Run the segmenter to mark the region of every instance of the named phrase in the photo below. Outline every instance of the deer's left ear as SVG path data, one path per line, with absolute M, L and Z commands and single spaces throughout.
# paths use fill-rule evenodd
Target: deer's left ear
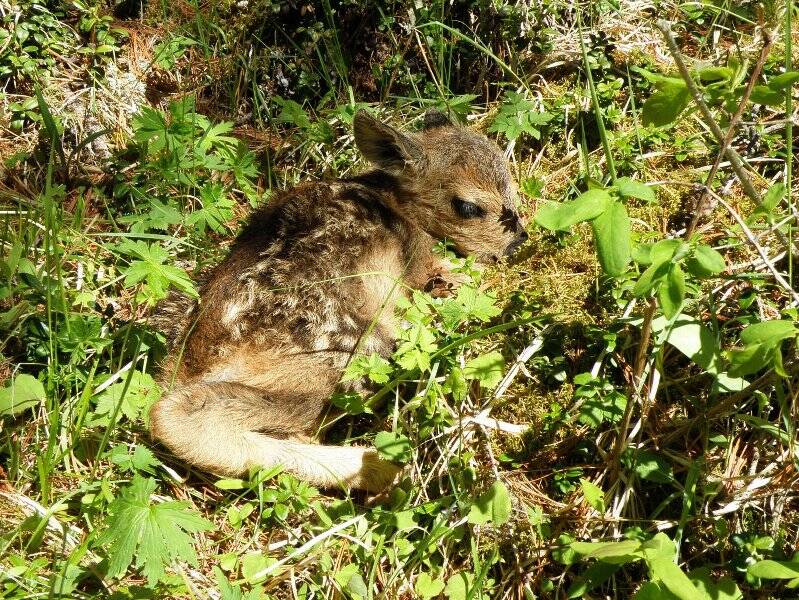
M 398 173 L 421 160 L 423 153 L 422 147 L 416 140 L 381 122 L 363 110 L 356 113 L 354 119 L 354 134 L 356 145 L 364 156 L 374 165 L 391 173 Z
M 430 109 L 425 114 L 423 124 L 423 130 L 426 130 L 441 127 L 451 127 L 453 124 L 447 115 L 436 109 Z

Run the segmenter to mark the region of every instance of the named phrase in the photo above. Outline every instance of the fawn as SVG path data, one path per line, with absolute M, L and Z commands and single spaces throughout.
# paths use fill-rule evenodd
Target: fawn
M 394 348 L 395 329 L 394 302 L 405 290 L 457 283 L 456 278 L 432 250 L 437 241 L 449 240 L 460 255 L 474 255 L 478 261 L 490 262 L 514 251 L 527 237 L 514 202 L 518 193 L 507 163 L 498 147 L 485 136 L 453 124 L 440 112 L 427 113 L 422 131 L 404 134 L 360 110 L 354 117 L 355 146 L 376 169 L 351 178 L 301 184 L 277 196 L 267 206 L 255 211 L 232 245 L 228 257 L 214 269 L 200 290 L 200 300 L 184 308 L 179 302 L 162 310 L 180 337 L 179 349 L 164 365 L 163 380 L 170 389 L 150 410 L 152 435 L 187 462 L 218 474 L 239 475 L 254 466 L 267 468 L 278 465 L 312 484 L 380 491 L 391 485 L 399 470 L 397 466 L 380 458 L 373 448 L 318 445 L 312 442 L 332 392 L 343 388 L 339 377 L 355 352 L 389 356 Z

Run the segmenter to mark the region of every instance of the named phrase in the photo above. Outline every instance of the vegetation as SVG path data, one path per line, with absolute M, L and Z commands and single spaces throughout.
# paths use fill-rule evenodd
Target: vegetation
M 514 0 L 391 1 L 106 3 L 98 0 L 0 0 L 0 334 L 0 589 L 7 598 L 449 598 L 593 598 L 682 599 L 784 598 L 799 595 L 799 391 L 796 180 L 793 176 L 797 25 L 792 2 L 602 0 L 582 3 Z M 496 137 L 515 167 L 531 240 L 515 257 L 486 271 L 452 255 L 469 283 L 446 299 L 415 292 L 400 308 L 406 325 L 394 357 L 357 356 L 343 377 L 374 381 L 373 396 L 337 395 L 332 402 L 342 411 L 325 434 L 333 442 L 375 444 L 385 457 L 407 466 L 405 481 L 381 499 L 314 488 L 278 470 L 228 480 L 189 470 L 147 437 L 147 409 L 163 391 L 156 382 L 165 336 L 147 324 L 155 305 L 172 290 L 196 295 L 195 279 L 219 260 L 250 208 L 298 181 L 360 170 L 350 131 L 353 113 L 362 107 L 411 128 L 431 106 Z

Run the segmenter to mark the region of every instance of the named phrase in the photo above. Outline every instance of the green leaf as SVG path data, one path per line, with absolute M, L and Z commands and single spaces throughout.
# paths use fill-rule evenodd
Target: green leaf
M 690 94 L 688 88 L 681 79 L 671 78 L 665 78 L 657 85 L 659 89 L 646 100 L 642 107 L 642 116 L 644 125 L 654 125 L 658 127 L 666 125 L 674 121 L 687 106 L 690 100 Z
M 642 584 L 641 586 L 631 599 L 633 600 L 673 600 L 675 599 L 674 595 L 657 583 L 649 581 Z
M 137 445 L 132 456 L 126 444 L 119 444 L 111 449 L 108 455 L 112 462 L 120 467 L 121 471 L 133 471 L 137 470 L 149 473 L 154 475 L 154 467 L 160 463 L 155 457 L 153 453 L 146 446 Z
M 704 600 L 705 596 L 691 581 L 688 577 L 671 559 L 663 558 L 657 558 L 647 562 L 653 581 L 659 581 L 673 594 L 681 600 Z
M 490 521 L 497 526 L 504 524 L 510 519 L 512 506 L 510 496 L 504 484 L 499 481 L 495 481 L 489 489 L 473 501 L 468 517 L 468 522 L 473 524 L 480 525 L 484 524 Z
M 776 346 L 785 339 L 796 337 L 799 333 L 794 321 L 790 320 L 770 320 L 747 326 L 740 334 L 741 341 L 746 345 L 760 343 Z
M 669 483 L 673 481 L 673 475 L 671 467 L 667 460 L 660 455 L 654 452 L 642 450 L 629 450 L 622 455 L 622 460 L 626 468 L 633 470 L 640 478 L 657 483 Z
M 728 577 L 722 577 L 714 582 L 711 578 L 711 572 L 709 567 L 702 567 L 688 572 L 689 579 L 705 594 L 705 596 L 714 600 L 743 600 L 743 594 L 733 580 Z
M 687 259 L 685 263 L 686 269 L 693 275 L 697 277 L 709 277 L 717 274 L 721 272 L 727 267 L 723 257 L 719 252 L 704 244 L 699 244 L 694 250 L 693 256 Z
M 785 92 L 781 90 L 776 90 L 764 85 L 756 85 L 753 90 L 750 96 L 750 101 L 757 104 L 779 107 L 783 106 L 785 102 Z
M 484 388 L 491 389 L 497 385 L 502 379 L 504 367 L 504 359 L 498 351 L 493 351 L 486 354 L 480 355 L 468 361 L 464 368 L 464 376 L 468 379 L 477 379 Z
M 552 231 L 559 230 L 567 231 L 572 226 L 579 222 L 593 220 L 606 210 L 611 198 L 607 191 L 598 189 L 592 189 L 585 192 L 573 200 L 561 203 L 546 203 L 538 211 L 534 220 L 540 225 Z
M 12 379 L 7 387 L 0 389 L 0 416 L 15 416 L 27 409 L 36 406 L 46 398 L 45 390 L 43 384 L 37 379 L 31 375 L 27 374 L 20 374 Z
M 604 513 L 605 509 L 605 499 L 603 490 L 591 481 L 585 478 L 581 478 L 580 481 L 582 492 L 590 506 L 600 513 Z
M 681 316 L 674 323 L 668 335 L 666 341 L 677 349 L 703 369 L 712 374 L 717 374 L 719 370 L 719 347 L 717 339 L 711 330 L 699 321 L 687 316 Z
M 427 573 L 421 573 L 415 580 L 414 588 L 418 596 L 424 599 L 433 598 L 439 596 L 444 589 L 445 585 L 443 581 L 439 578 L 434 579 Z
M 382 459 L 399 463 L 406 463 L 411 460 L 413 454 L 410 441 L 407 436 L 394 432 L 384 432 L 378 433 L 375 437 L 375 446 Z
M 157 244 L 148 244 L 140 240 L 135 241 L 125 240 L 116 247 L 120 253 L 139 259 L 130 262 L 130 266 L 124 271 L 125 275 L 124 285 L 130 287 L 142 281 L 146 281 L 155 299 L 165 298 L 169 286 L 173 286 L 195 299 L 198 294 L 191 280 L 184 270 L 164 263 L 170 258 L 166 251 Z
M 571 547 L 575 552 L 585 555 L 586 558 L 591 558 L 614 564 L 625 564 L 641 558 L 637 553 L 642 543 L 637 540 L 621 540 L 623 541 L 603 542 L 572 542 Z
M 146 414 L 149 409 L 161 396 L 160 388 L 151 375 L 135 370 L 130 376 L 129 385 L 124 376 L 121 382 L 113 384 L 101 392 L 97 397 L 96 414 L 110 416 L 114 411 L 116 406 L 119 405 L 119 414 L 124 415 L 129 421 L 135 421 L 142 413 Z
M 678 314 L 682 306 L 685 296 L 685 279 L 684 274 L 681 268 L 678 264 L 671 264 L 667 275 L 664 281 L 662 282 L 658 292 L 658 297 L 662 309 L 665 316 L 670 319 Z
M 688 248 L 687 244 L 677 239 L 665 239 L 659 241 L 652 246 L 651 256 L 652 264 L 658 264 L 672 260 L 682 250 Z
M 774 90 L 786 90 L 794 85 L 799 79 L 799 71 L 788 71 L 788 72 L 778 75 L 770 79 L 768 83 L 768 87 Z
M 633 260 L 638 264 L 644 266 L 648 266 L 652 264 L 652 254 L 653 244 L 647 243 L 638 243 L 633 246 L 632 255 Z
M 731 365 L 728 371 L 728 375 L 735 377 L 741 377 L 758 372 L 771 363 L 774 357 L 775 349 L 773 345 L 766 343 L 750 344 L 742 349 L 734 349 L 727 353 Z
M 763 560 L 749 566 L 747 570 L 748 574 L 757 577 L 765 579 L 788 579 L 799 578 L 799 562 L 793 561 L 785 561 Z
M 453 400 L 457 402 L 462 402 L 467 397 L 468 389 L 467 381 L 463 371 L 460 367 L 454 367 L 447 378 L 447 385 L 451 392 Z
M 470 285 L 463 285 L 458 288 L 456 301 L 464 310 L 464 318 L 460 319 L 465 321 L 465 318 L 475 318 L 480 321 L 485 322 L 498 315 L 502 312 L 501 308 L 497 306 L 497 301 L 495 296 L 486 293 Z
M 109 559 L 107 575 L 111 577 L 122 577 L 134 561 L 137 569 L 141 569 L 151 586 L 165 578 L 165 567 L 179 559 L 197 567 L 197 561 L 190 534 L 213 529 L 213 524 L 193 512 L 186 502 L 171 501 L 153 504 L 150 498 L 156 487 L 156 480 L 135 475 L 130 485 L 124 488 L 109 506 L 105 529 L 96 540 L 95 545 L 106 546 Z
M 614 277 L 622 275 L 625 271 L 631 259 L 630 222 L 625 206 L 621 202 L 613 201 L 608 206 L 607 210 L 592 221 L 594 235 L 599 261 L 605 273 Z
M 367 376 L 372 382 L 379 384 L 383 384 L 388 382 L 393 371 L 391 363 L 376 353 L 372 353 L 370 356 L 358 355 L 351 360 L 344 372 L 341 380 L 344 382 L 357 380 Z
M 647 202 L 653 202 L 657 199 L 652 187 L 648 186 L 641 182 L 632 179 L 628 177 L 620 177 L 615 182 L 615 186 L 623 197 L 631 197 L 643 200 Z
M 665 558 L 672 560 L 677 553 L 677 548 L 675 543 L 664 532 L 659 532 L 650 539 L 642 543 L 641 547 L 641 551 L 647 560 L 651 560 L 657 558 Z
M 747 220 L 748 224 L 756 221 L 758 216 L 765 216 L 769 217 L 785 195 L 786 188 L 784 183 L 778 182 L 769 187 L 760 205 L 756 207 L 750 216 Z
M 734 73 L 732 69 L 728 67 L 718 66 L 711 66 L 697 69 L 697 73 L 703 83 L 708 83 L 729 80 L 733 77 Z
M 642 297 L 648 294 L 654 287 L 659 285 L 665 280 L 669 273 L 670 267 L 670 263 L 652 263 L 642 274 L 636 283 L 632 292 L 635 297 Z
M 615 573 L 620 569 L 621 565 L 614 564 L 606 562 L 598 561 L 589 566 L 577 579 L 570 587 L 567 592 L 567 598 L 573 598 L 582 597 L 609 579 Z
M 444 595 L 451 600 L 467 600 L 468 595 L 473 585 L 474 579 L 474 575 L 470 573 L 462 571 L 453 575 L 447 580 L 447 584 L 444 591 Z

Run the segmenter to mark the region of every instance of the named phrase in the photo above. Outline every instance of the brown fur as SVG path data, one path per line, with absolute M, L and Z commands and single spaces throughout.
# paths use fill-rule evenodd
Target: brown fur
M 393 464 L 380 460 L 373 448 L 311 445 L 329 396 L 337 390 L 341 373 L 355 352 L 388 356 L 393 350 L 395 333 L 394 302 L 409 289 L 422 289 L 430 280 L 447 281 L 453 279 L 431 249 L 437 240 L 450 239 L 459 253 L 475 255 L 479 260 L 496 260 L 526 238 L 514 204 L 516 191 L 506 163 L 497 147 L 484 136 L 449 124 L 438 115 L 425 120 L 428 127 L 420 134 L 403 134 L 360 111 L 355 118 L 355 144 L 378 169 L 350 179 L 302 184 L 280 195 L 265 208 L 255 212 L 234 243 L 228 256 L 202 284 L 200 301 L 188 307 L 177 304 L 161 314 L 183 315 L 180 339 L 164 369 L 164 381 L 171 389 L 151 410 L 151 433 L 183 460 L 220 474 L 239 474 L 254 466 L 268 467 L 279 464 L 300 477 L 322 486 L 340 485 L 377 491 L 390 484 L 398 471 Z M 464 218 L 461 201 L 475 202 L 477 214 Z

